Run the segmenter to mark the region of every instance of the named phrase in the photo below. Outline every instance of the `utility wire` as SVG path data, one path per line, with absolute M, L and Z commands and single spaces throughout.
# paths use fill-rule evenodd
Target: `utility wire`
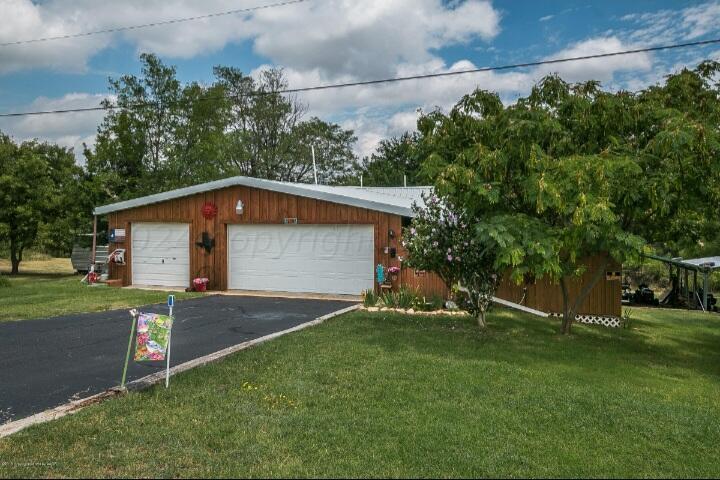
M 232 15 L 285 6 L 302 3 L 310 0 L 288 0 L 282 2 L 271 4 L 232 10 L 176 19 L 167 20 L 144 24 L 117 27 L 100 30 L 71 34 L 49 37 L 14 41 L 4 43 L 0 43 L 0 47 L 6 47 L 16 45 L 44 42 L 59 40 L 85 37 L 94 35 L 120 32 L 181 23 L 217 17 Z
M 361 86 L 381 84 L 469 74 L 555 64 L 625 55 L 675 49 L 694 47 L 720 43 L 720 38 L 708 40 L 635 49 L 597 54 L 504 65 L 437 73 L 343 83 L 293 88 L 267 92 L 252 92 L 248 95 L 255 96 L 273 94 L 287 94 Z M 31 111 L 12 113 L 0 113 L 0 118 L 69 113 L 119 109 L 125 109 L 155 105 L 158 102 L 141 102 L 125 106 L 111 105 L 104 105 L 93 107 L 38 111 Z M 217 100 L 228 97 L 205 97 L 198 99 L 205 101 Z

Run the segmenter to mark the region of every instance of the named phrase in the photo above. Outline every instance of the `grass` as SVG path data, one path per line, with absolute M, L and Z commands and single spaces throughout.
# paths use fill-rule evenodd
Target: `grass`
M 720 441 L 720 317 L 686 312 L 633 309 L 634 325 L 628 330 L 578 326 L 571 338 L 557 335 L 557 322 L 499 309 L 489 316 L 489 330 L 481 333 L 469 317 L 426 317 L 357 312 L 262 345 L 174 378 L 170 389 L 155 388 L 103 403 L 52 423 L 36 426 L 0 441 L 0 477 L 38 476 L 161 477 L 226 476 L 255 477 L 520 477 L 717 477 L 720 473 L 716 447 Z
M 69 258 L 55 258 L 40 254 L 33 254 L 30 258 L 21 262 L 19 268 L 20 274 L 41 275 L 59 275 L 61 274 L 72 275 L 74 272 Z M 0 258 L 0 272 L 4 275 L 9 273 L 11 269 L 11 264 L 9 260 Z
M 111 288 L 107 287 L 88 287 L 80 283 L 81 276 L 74 275 L 67 259 L 45 259 L 29 261 L 21 263 L 21 274 L 16 276 L 3 275 L 0 285 L 0 322 L 38 318 L 43 318 L 73 313 L 99 311 L 164 302 L 167 297 L 166 293 L 159 291 Z M 180 292 L 176 294 L 177 299 L 188 298 L 199 294 Z M 4 266 L 0 261 L 0 269 Z

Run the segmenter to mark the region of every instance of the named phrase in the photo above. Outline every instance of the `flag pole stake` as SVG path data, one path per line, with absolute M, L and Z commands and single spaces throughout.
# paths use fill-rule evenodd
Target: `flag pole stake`
M 171 350 L 172 332 L 174 324 L 173 312 L 174 300 L 174 295 L 169 295 L 168 300 L 169 316 L 171 320 L 170 329 L 168 336 L 168 341 L 166 359 L 166 370 L 165 387 L 168 388 L 169 386 L 170 355 L 171 354 Z
M 125 385 L 127 372 L 134 334 L 135 333 L 136 323 L 137 311 L 133 309 L 130 312 L 132 319 L 132 323 L 125 363 L 124 365 L 121 383 L 121 389 L 125 388 Z

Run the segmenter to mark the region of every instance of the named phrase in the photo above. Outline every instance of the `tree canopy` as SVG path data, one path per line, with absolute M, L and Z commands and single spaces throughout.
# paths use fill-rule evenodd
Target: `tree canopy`
M 6 135 L 0 134 L 0 230 L 0 242 L 9 249 L 12 273 L 16 275 L 26 249 L 36 245 L 51 253 L 69 252 L 73 234 L 79 229 L 88 227 L 88 212 L 91 207 L 93 199 L 82 169 L 75 164 L 75 158 L 71 150 L 54 145 L 32 141 L 17 144 Z
M 214 69 L 215 80 L 210 86 L 194 82 L 183 86 L 178 80 L 175 68 L 164 64 L 155 55 L 143 54 L 141 76 L 126 75 L 110 80 L 110 90 L 118 107 L 109 110 L 98 130 L 95 149 L 85 148 L 88 171 L 104 185 L 108 199 L 123 199 L 236 175 L 246 175 L 265 179 L 301 182 L 313 181 L 311 145 L 315 146 L 318 180 L 329 184 L 346 175 L 355 159 L 352 148 L 355 140 L 353 132 L 314 117 L 306 119 L 307 107 L 292 96 L 279 93 L 288 86 L 281 69 L 264 70 L 257 79 L 246 75 L 236 68 L 219 66 Z
M 426 174 L 436 179 L 437 193 L 453 205 L 461 206 L 468 217 L 480 219 L 472 227 L 477 242 L 495 250 L 495 267 L 499 273 L 511 268 L 515 279 L 548 275 L 559 282 L 566 295 L 566 283 L 584 270 L 582 260 L 589 255 L 607 254 L 619 261 L 637 258 L 648 245 L 683 246 L 717 234 L 720 187 L 719 85 L 715 80 L 720 64 L 706 61 L 694 70 L 683 70 L 657 85 L 635 93 L 603 91 L 597 81 L 571 85 L 556 76 L 547 76 L 532 89 L 530 95 L 506 107 L 495 93 L 478 90 L 464 97 L 447 115 L 437 110 L 422 117 L 417 124 L 429 155 L 422 166 Z M 563 331 L 568 334 L 579 305 L 604 272 L 604 264 L 576 299 L 565 298 Z
M 357 184 L 362 176 L 364 186 L 391 187 L 403 186 L 406 182 L 408 186 L 426 185 L 430 182 L 421 170 L 422 161 L 427 155 L 424 143 L 420 141 L 420 136 L 418 132 L 407 132 L 399 136 L 382 140 L 371 155 L 354 164 L 351 174 L 347 179 L 345 183 Z

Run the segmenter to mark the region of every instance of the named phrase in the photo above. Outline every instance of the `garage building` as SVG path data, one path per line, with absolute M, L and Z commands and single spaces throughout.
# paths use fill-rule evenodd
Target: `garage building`
M 376 288 L 375 271 L 377 265 L 402 267 L 395 286 L 405 285 L 429 295 L 433 293 L 446 294 L 447 290 L 440 279 L 433 274 L 415 271 L 402 265 L 401 230 L 411 220 L 413 202 L 422 202 L 422 194 L 430 191 L 430 187 L 364 187 L 313 185 L 274 181 L 238 176 L 95 208 L 95 215 L 107 216 L 111 251 L 117 248 L 125 249 L 125 265 L 111 264 L 109 278 L 121 281 L 122 285 L 180 287 L 189 287 L 193 278 L 208 278 L 208 289 L 358 295 L 364 290 Z M 515 286 L 504 282 L 497 296 L 545 311 L 556 312 L 561 298 L 558 286 L 541 279 L 529 285 Z M 619 317 L 620 313 L 620 282 L 616 274 L 620 266 L 613 263 L 609 268 L 607 280 L 598 284 L 580 310 L 584 314 Z

